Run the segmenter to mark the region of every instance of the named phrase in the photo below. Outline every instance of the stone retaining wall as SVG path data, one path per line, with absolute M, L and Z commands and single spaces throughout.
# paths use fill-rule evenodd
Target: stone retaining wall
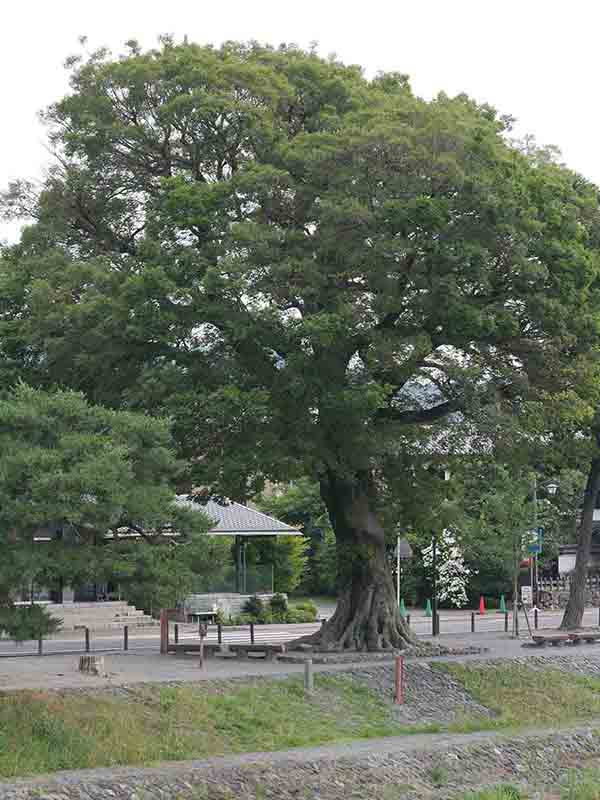
M 541 580 L 539 584 L 539 592 L 538 605 L 542 608 L 547 608 L 562 609 L 566 607 L 569 595 L 570 578 L 566 577 L 556 580 Z M 586 591 L 585 602 L 586 606 L 600 607 L 600 578 L 595 576 L 588 579 L 586 583 Z

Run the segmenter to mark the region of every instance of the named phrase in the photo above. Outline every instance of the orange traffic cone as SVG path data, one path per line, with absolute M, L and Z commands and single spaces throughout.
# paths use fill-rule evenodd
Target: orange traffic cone
M 486 613 L 484 597 L 482 594 L 480 597 L 479 609 L 479 613 L 480 615 L 484 615 Z

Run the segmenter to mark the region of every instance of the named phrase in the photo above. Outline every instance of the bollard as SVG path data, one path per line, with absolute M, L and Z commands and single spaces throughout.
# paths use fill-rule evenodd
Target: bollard
M 505 633 L 508 633 L 509 627 L 509 615 L 507 611 L 504 614 L 504 629 Z
M 394 702 L 397 704 L 404 704 L 404 660 L 403 656 L 397 656 L 395 660 L 395 693 Z
M 174 640 L 175 644 L 178 644 L 179 640 L 179 630 L 178 625 L 179 624 L 175 623 L 174 628 Z
M 436 635 L 439 636 L 441 631 L 440 624 L 440 617 L 439 613 L 436 613 Z
M 160 651 L 161 655 L 166 655 L 169 651 L 169 621 L 168 616 L 169 612 L 168 609 L 161 609 L 160 614 Z
M 221 622 L 217 624 L 218 644 L 221 645 L 222 643 L 222 627 Z
M 410 627 L 410 621 L 411 619 L 410 614 L 407 614 L 405 621 L 407 626 Z
M 38 642 L 38 654 L 40 657 L 43 653 L 43 638 L 41 637 L 39 637 Z
M 538 630 L 538 610 L 536 607 L 534 610 L 534 629 Z
M 204 640 L 207 635 L 208 631 L 208 626 L 204 623 L 199 623 L 199 635 L 200 639 L 199 654 L 199 665 L 200 669 L 204 669 Z
M 90 652 L 90 632 L 88 627 L 86 627 L 85 630 L 85 650 L 86 652 Z
M 471 633 L 475 633 L 475 612 L 471 612 Z
M 124 651 L 128 651 L 129 646 L 129 642 L 128 627 L 126 624 L 123 629 L 123 647 Z
M 312 659 L 307 659 L 305 663 L 304 678 L 304 688 L 306 693 L 312 693 L 314 686 L 313 664 Z
M 250 634 L 251 644 L 253 644 L 255 643 L 255 639 L 254 624 L 252 621 L 250 624 Z

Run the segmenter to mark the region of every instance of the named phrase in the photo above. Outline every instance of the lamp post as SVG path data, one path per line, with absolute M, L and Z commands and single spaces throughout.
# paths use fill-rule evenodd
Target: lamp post
M 399 609 L 402 598 L 402 562 L 408 560 L 412 557 L 413 552 L 409 542 L 401 538 L 400 534 L 397 535 L 396 558 L 396 583 L 397 605 Z
M 539 568 L 539 552 L 541 552 L 541 541 L 540 530 L 538 524 L 537 492 L 538 488 L 537 477 L 534 473 L 532 489 L 534 508 L 534 526 L 538 539 L 538 550 L 534 553 L 530 564 L 531 576 L 532 598 L 534 608 L 537 608 L 538 602 Z M 545 489 L 549 495 L 553 497 L 557 494 L 559 487 L 558 481 L 550 480 L 540 486 Z

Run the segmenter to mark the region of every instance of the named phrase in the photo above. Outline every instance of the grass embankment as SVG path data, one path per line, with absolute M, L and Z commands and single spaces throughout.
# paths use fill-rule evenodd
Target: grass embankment
M 535 670 L 520 664 L 509 664 L 478 666 L 443 662 L 432 666 L 446 672 L 463 685 L 468 692 L 484 706 L 498 713 L 495 719 L 480 718 L 463 720 L 450 726 L 450 730 L 463 731 L 527 726 L 551 729 L 580 720 L 600 717 L 600 679 L 562 672 L 553 669 Z
M 333 742 L 423 732 L 483 730 L 530 726 L 549 729 L 600 716 L 600 680 L 551 670 L 532 670 L 522 665 L 506 664 L 485 666 L 438 663 L 434 668 L 446 670 L 485 706 L 498 712 L 496 717 L 467 717 L 445 726 L 440 723 L 407 727 L 394 720 L 390 705 L 372 690 L 341 677 L 318 675 L 314 694 L 305 697 L 301 679 L 179 687 L 141 686 L 120 695 L 96 694 L 25 692 L 0 695 L 0 777 L 5 778 L 72 769 L 181 760 L 252 751 L 275 750 Z
M 71 769 L 132 764 L 146 764 L 166 760 L 187 759 L 248 751 L 273 750 L 345 740 L 393 735 L 404 731 L 390 716 L 389 706 L 370 690 L 339 678 L 319 676 L 317 689 L 309 699 L 305 697 L 301 681 L 294 679 L 245 685 L 224 685 L 220 687 L 140 687 L 124 696 L 34 693 L 23 692 L 0 696 L 0 777 L 9 777 Z
M 560 786 L 554 787 L 537 788 L 517 787 L 506 785 L 502 785 L 477 792 L 471 792 L 461 796 L 460 800 L 542 800 L 593 800 L 600 800 L 600 773 L 595 768 L 579 771 L 570 771 Z

